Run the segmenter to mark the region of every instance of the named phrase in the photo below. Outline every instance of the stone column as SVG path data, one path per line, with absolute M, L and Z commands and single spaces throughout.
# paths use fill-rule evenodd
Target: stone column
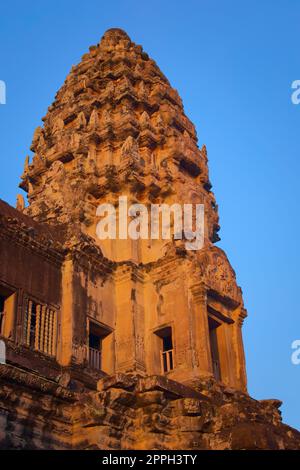
M 115 370 L 115 361 L 114 340 L 114 333 L 110 333 L 107 337 L 105 337 L 102 343 L 102 349 L 101 366 L 101 370 L 106 373 L 110 375 L 114 374 Z
M 236 355 L 236 388 L 241 390 L 247 392 L 247 381 L 245 361 L 245 357 L 242 336 L 242 330 L 243 322 L 247 315 L 247 311 L 243 307 L 239 307 L 234 315 L 235 319 L 235 324 L 233 325 L 234 329 L 233 334 L 233 344 L 235 349 Z
M 132 268 L 121 266 L 117 271 L 114 278 L 115 284 L 115 316 L 116 320 L 115 335 L 116 367 L 116 372 L 126 372 L 137 371 L 142 373 L 145 371 L 144 354 L 144 323 L 143 314 L 137 302 L 137 296 L 136 285 L 132 278 Z
M 4 319 L 3 332 L 3 336 L 9 339 L 14 339 L 15 319 L 16 305 L 17 295 L 18 294 L 14 293 L 8 297 L 5 301 L 4 308 Z
M 73 261 L 70 256 L 64 262 L 62 266 L 62 289 L 61 308 L 59 322 L 59 333 L 57 351 L 57 362 L 63 366 L 67 366 L 71 363 L 72 355 L 73 326 Z
M 227 385 L 235 388 L 236 377 L 235 366 L 235 352 L 232 347 L 233 341 L 233 329 L 236 325 L 233 323 L 222 322 L 220 326 L 216 330 L 218 345 L 220 366 L 221 372 L 221 382 Z
M 193 371 L 193 375 L 204 376 L 211 376 L 213 372 L 211 356 L 210 351 L 209 334 L 207 310 L 207 299 L 206 288 L 203 283 L 198 283 L 200 284 L 193 285 L 190 290 L 191 295 L 189 300 L 190 304 L 190 309 L 192 313 L 192 327 L 191 331 L 192 337 Z

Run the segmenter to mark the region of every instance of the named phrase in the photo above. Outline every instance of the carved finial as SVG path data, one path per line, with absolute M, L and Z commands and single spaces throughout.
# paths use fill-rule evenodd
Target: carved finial
M 24 174 L 26 174 L 28 172 L 29 168 L 29 157 L 30 156 L 26 155 L 24 165 Z
M 30 149 L 31 150 L 34 152 L 42 136 L 42 128 L 39 126 L 35 129 L 32 142 Z
M 54 132 L 62 130 L 64 127 L 64 123 L 63 119 L 59 118 L 57 118 L 54 123 L 53 128 L 53 130 Z
M 82 111 L 78 114 L 77 121 L 77 127 L 80 129 L 86 127 L 86 119 L 84 113 Z
M 150 125 L 150 118 L 147 112 L 145 111 L 144 111 L 141 116 L 140 121 L 142 127 L 149 127 Z
M 94 109 L 91 114 L 89 122 L 89 126 L 87 126 L 91 129 L 96 129 L 98 127 L 99 123 L 99 118 L 98 113 L 96 109 Z
M 122 155 L 126 155 L 136 153 L 138 152 L 138 147 L 137 143 L 133 137 L 132 136 L 128 136 L 122 147 Z
M 23 212 L 23 211 L 25 207 L 25 201 L 23 195 L 19 194 L 17 194 L 16 205 L 16 209 L 21 212 Z
M 138 90 L 139 94 L 141 98 L 144 98 L 146 95 L 146 89 L 144 81 L 143 80 L 139 83 Z
M 122 41 L 129 42 L 130 42 L 130 38 L 129 37 L 125 31 L 119 28 L 111 28 L 106 31 L 102 38 L 100 42 L 100 46 L 102 46 L 106 44 L 110 44 L 115 45 Z
M 42 132 L 42 128 L 39 126 L 35 129 L 33 137 L 33 141 L 38 140 L 40 137 Z

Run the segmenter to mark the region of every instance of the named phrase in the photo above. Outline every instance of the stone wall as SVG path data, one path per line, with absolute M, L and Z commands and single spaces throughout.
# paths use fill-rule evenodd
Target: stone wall
M 71 375 L 60 376 L 55 381 L 8 366 L 0 365 L 0 449 L 9 449 L 166 449 L 198 450 L 205 449 L 221 450 L 238 449 L 298 449 L 300 445 L 300 433 L 282 423 L 280 413 L 278 409 L 281 403 L 277 400 L 255 401 L 246 394 L 216 385 L 214 381 L 198 383 L 197 389 L 187 387 L 160 376 L 143 377 L 120 374 L 98 380 L 98 390 L 90 390 L 71 380 Z

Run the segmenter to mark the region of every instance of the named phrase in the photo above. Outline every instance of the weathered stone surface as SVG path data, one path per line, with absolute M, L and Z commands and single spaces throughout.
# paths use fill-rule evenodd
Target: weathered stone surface
M 26 157 L 21 186 L 28 194 L 29 205 L 25 208 L 23 199 L 18 195 L 16 210 L 0 200 L 0 309 L 0 337 L 5 340 L 7 348 L 7 365 L 0 365 L 0 448 L 19 449 L 294 449 L 300 446 L 300 433 L 282 424 L 278 400 L 255 401 L 247 395 L 245 363 L 241 328 L 247 314 L 234 272 L 224 252 L 213 244 L 219 240 L 218 208 L 209 181 L 206 147 L 198 148 L 195 127 L 185 115 L 181 99 L 152 59 L 121 30 L 113 29 L 106 32 L 98 45 L 92 47 L 79 64 L 74 66 L 34 135 L 31 147 L 33 158 Z M 140 202 L 146 205 L 180 203 L 205 204 L 205 228 L 204 247 L 198 251 L 187 251 L 184 240 L 118 240 L 99 240 L 96 234 L 98 204 L 107 202 L 116 204 L 120 195 L 127 196 L 129 203 Z
M 98 203 L 106 201 L 113 202 L 119 193 L 128 195 L 131 200 L 138 198 L 142 203 L 161 202 L 171 202 L 205 203 L 207 215 L 207 241 L 216 241 L 219 227 L 217 208 L 208 177 L 207 157 L 206 148 L 198 149 L 195 127 L 185 115 L 181 99 L 153 60 L 144 53 L 141 47 L 133 43 L 126 34 L 114 29 L 105 33 L 99 45 L 83 56 L 81 63 L 72 69 L 43 120 L 44 124 L 35 131 L 31 148 L 34 153 L 32 161 L 26 158 L 21 187 L 28 192 L 29 205 L 24 212 L 40 221 L 53 224 L 64 223 L 80 225 L 82 230 L 95 238 L 95 214 Z M 99 243 L 106 256 L 118 260 L 131 258 L 130 246 L 126 243 L 126 250 L 119 250 L 115 253 L 108 243 Z M 157 259 L 159 251 L 165 246 L 165 242 L 150 248 L 145 243 L 139 256 L 143 262 Z
M 159 378 L 152 377 L 153 390 L 140 392 L 143 388 L 142 379 L 135 377 L 135 385 L 129 392 L 127 385 L 132 376 L 124 377 L 123 387 L 119 377 L 115 377 L 118 388 L 110 388 L 101 392 L 84 390 L 80 395 L 72 393 L 66 388 L 59 387 L 59 394 L 52 385 L 44 386 L 46 379 L 37 377 L 38 386 L 33 387 L 30 377 L 15 370 L 20 388 L 16 389 L 7 373 L 5 381 L 2 373 L 2 385 L 0 395 L 1 414 L 0 448 L 6 448 L 95 449 L 293 449 L 299 448 L 300 433 L 282 423 L 276 412 L 270 414 L 269 404 L 257 402 L 244 393 L 242 401 L 239 393 L 232 393 L 229 398 L 224 393 L 221 404 L 218 397 L 216 404 L 213 396 L 209 399 L 184 398 L 179 394 L 182 389 L 178 383 L 178 393 L 174 394 L 175 383 L 168 388 L 168 383 L 162 392 L 159 383 Z

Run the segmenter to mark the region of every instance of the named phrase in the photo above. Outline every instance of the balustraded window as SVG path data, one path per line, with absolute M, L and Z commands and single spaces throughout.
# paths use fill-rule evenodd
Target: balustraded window
M 89 335 L 88 354 L 88 358 L 89 366 L 93 369 L 102 370 L 103 360 L 103 342 L 107 336 L 112 332 L 108 329 L 102 325 L 89 321 Z
M 89 338 L 89 366 L 94 369 L 101 370 L 101 366 L 102 346 L 102 338 L 99 336 L 90 333 Z
M 57 312 L 45 305 L 40 304 L 28 299 L 26 303 L 24 319 L 24 343 L 31 348 L 51 356 L 56 356 L 57 327 Z
M 154 333 L 160 338 L 160 350 L 161 370 L 162 374 L 168 373 L 174 369 L 174 352 L 172 334 L 172 327 L 166 327 L 159 330 Z

